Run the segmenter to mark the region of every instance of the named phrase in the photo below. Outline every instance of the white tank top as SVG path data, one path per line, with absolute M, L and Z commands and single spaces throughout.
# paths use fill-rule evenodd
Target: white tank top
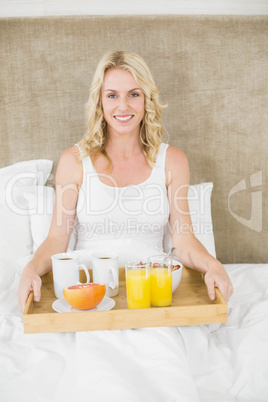
M 111 185 L 104 184 L 100 179 L 99 175 L 96 171 L 89 156 L 82 159 L 83 167 L 83 182 L 79 192 L 77 207 L 77 214 L 76 233 L 77 241 L 75 249 L 79 250 L 84 249 L 94 250 L 116 245 L 125 246 L 137 246 L 141 245 L 160 250 L 163 250 L 163 239 L 165 228 L 169 215 L 169 207 L 166 187 L 165 166 L 166 152 L 168 144 L 161 143 L 155 166 L 153 168 L 150 177 L 141 184 L 125 187 L 115 187 L 112 178 L 108 175 L 111 181 Z

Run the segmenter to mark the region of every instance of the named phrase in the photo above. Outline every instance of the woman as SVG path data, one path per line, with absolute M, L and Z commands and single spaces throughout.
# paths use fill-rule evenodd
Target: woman
M 47 238 L 38 249 L 22 274 L 18 291 L 18 302 L 22 312 L 30 291 L 34 291 L 34 300 L 39 302 L 41 295 L 41 276 L 51 270 L 51 255 L 66 251 L 74 224 L 77 219 L 77 249 L 95 247 L 117 237 L 138 240 L 149 246 L 154 245 L 162 249 L 164 229 L 168 220 L 171 228 L 173 245 L 176 249 L 177 256 L 183 264 L 205 274 L 205 281 L 210 299 L 215 299 L 215 287 L 219 288 L 225 299 L 229 300 L 233 290 L 228 276 L 222 264 L 209 254 L 193 234 L 188 208 L 187 193 L 190 177 L 188 161 L 184 153 L 178 149 L 162 143 L 161 105 L 158 96 L 158 91 L 148 68 L 140 57 L 128 51 L 119 51 L 104 55 L 98 66 L 90 90 L 90 95 L 87 107 L 87 131 L 80 143 L 64 151 L 59 160 L 56 177 L 56 198 L 51 227 Z

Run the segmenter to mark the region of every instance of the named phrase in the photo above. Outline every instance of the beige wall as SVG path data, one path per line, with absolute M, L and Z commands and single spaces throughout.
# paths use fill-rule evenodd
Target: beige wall
M 27 0 L 0 0 L 0 17 L 39 16 L 78 15 L 128 15 L 169 14 L 200 14 L 209 15 L 213 14 L 226 15 L 268 15 L 268 0 L 172 0 L 137 0 L 133 1 L 117 0 Z

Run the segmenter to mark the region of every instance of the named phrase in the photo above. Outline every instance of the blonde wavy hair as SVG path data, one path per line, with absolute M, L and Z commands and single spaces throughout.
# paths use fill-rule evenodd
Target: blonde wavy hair
M 162 114 L 162 108 L 167 106 L 159 102 L 159 92 L 151 73 L 147 65 L 141 57 L 129 51 L 116 51 L 105 54 L 100 61 L 95 72 L 90 89 L 90 95 L 86 107 L 86 119 L 87 127 L 86 132 L 82 140 L 78 143 L 82 158 L 89 155 L 92 159 L 93 164 L 98 156 L 102 154 L 109 160 L 109 171 L 112 167 L 111 161 L 106 152 L 107 136 L 107 124 L 104 118 L 101 99 L 101 92 L 105 74 L 109 69 L 118 68 L 125 70 L 131 73 L 140 87 L 144 94 L 145 100 L 145 112 L 140 128 L 140 141 L 143 151 L 146 156 L 148 161 L 152 167 L 155 163 L 163 135 Z

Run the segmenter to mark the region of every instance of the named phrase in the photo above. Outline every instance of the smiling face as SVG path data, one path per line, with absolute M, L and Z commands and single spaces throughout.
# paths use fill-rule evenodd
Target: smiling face
M 106 121 L 109 135 L 114 133 L 121 134 L 128 134 L 139 135 L 140 124 L 144 116 L 144 111 L 145 105 L 144 94 L 131 73 L 125 70 L 118 68 L 112 68 L 106 72 L 103 83 L 101 97 L 104 116 Z

